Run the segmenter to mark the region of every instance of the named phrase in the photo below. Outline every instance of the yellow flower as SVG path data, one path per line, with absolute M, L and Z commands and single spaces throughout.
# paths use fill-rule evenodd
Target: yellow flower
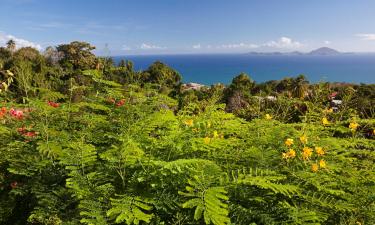
M 292 149 L 290 149 L 287 153 L 288 157 L 293 158 L 296 156 L 296 152 Z
M 211 140 L 211 138 L 207 137 L 204 138 L 204 143 L 207 144 L 209 144 Z
M 193 128 L 192 131 L 194 132 L 198 132 L 198 128 Z
M 207 125 L 208 128 L 212 127 L 211 126 L 211 122 L 208 122 Z
M 303 135 L 299 138 L 301 142 L 301 143 L 306 144 L 307 144 L 307 138 L 305 134 Z
M 191 119 L 189 119 L 185 121 L 184 120 L 184 124 L 188 126 L 193 126 L 194 121 Z
M 330 123 L 326 117 L 325 117 L 323 118 L 322 119 L 322 124 L 325 126 L 330 124 Z
M 214 134 L 214 138 L 218 138 L 219 136 L 219 135 L 215 129 Z
M 319 161 L 319 164 L 320 168 L 325 168 L 326 166 L 326 164 L 325 159 L 324 161 L 323 159 Z
M 322 156 L 326 153 L 325 152 L 322 147 L 315 147 L 315 149 L 316 153 L 320 156 Z
M 333 112 L 333 108 L 328 108 L 330 109 L 325 109 L 324 112 L 327 113 L 332 113 Z
M 290 138 L 289 138 L 285 140 L 285 146 L 286 144 L 289 148 L 294 142 L 294 140 Z
M 314 163 L 313 165 L 312 163 L 311 169 L 313 172 L 317 172 L 319 168 L 318 165 L 319 164 Z
M 349 127 L 352 131 L 356 131 L 357 127 L 358 129 L 359 124 L 355 122 L 351 122 L 349 125 Z
M 312 154 L 312 149 L 308 147 L 304 147 L 303 149 L 303 153 L 302 154 L 303 160 L 306 160 L 310 158 Z
M 265 119 L 270 120 L 273 118 L 270 114 L 266 114 L 265 117 Z
M 282 153 L 282 157 L 283 159 L 294 158 L 296 156 L 296 152 L 292 149 L 289 149 L 289 151 L 285 153 Z

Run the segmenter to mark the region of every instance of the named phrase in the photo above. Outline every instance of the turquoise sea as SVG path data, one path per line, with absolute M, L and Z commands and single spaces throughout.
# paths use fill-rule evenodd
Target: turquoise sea
M 300 74 L 304 74 L 310 82 L 328 81 L 335 82 L 370 83 L 375 83 L 375 54 L 353 54 L 330 56 L 310 56 L 306 55 L 296 56 L 278 55 L 280 56 L 261 55 L 257 56 L 242 54 L 225 54 L 205 55 L 149 55 L 127 56 L 115 56 L 113 61 L 118 62 L 122 59 L 127 59 L 133 61 L 136 70 L 146 69 L 153 62 L 158 60 L 164 62 L 178 71 L 183 76 L 183 82 L 194 82 L 208 85 L 216 83 L 230 83 L 234 76 L 242 72 L 249 74 L 256 82 L 261 82 L 269 80 L 278 80 L 287 77 L 296 76 Z

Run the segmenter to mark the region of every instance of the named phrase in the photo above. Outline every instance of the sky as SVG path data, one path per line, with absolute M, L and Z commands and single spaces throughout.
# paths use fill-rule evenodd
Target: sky
M 55 46 L 73 41 L 86 41 L 97 47 L 96 54 L 103 55 L 165 54 L 234 53 L 281 51 L 279 52 L 298 51 L 306 52 L 324 46 L 333 48 L 345 52 L 375 52 L 375 0 L 369 0 L 231 0 L 86 0 L 0 0 L 0 46 L 4 46 L 9 39 L 14 39 L 19 47 L 30 46 L 42 50 L 49 46 Z

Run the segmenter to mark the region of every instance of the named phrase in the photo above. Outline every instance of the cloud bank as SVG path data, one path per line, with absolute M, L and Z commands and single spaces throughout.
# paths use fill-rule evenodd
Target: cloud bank
M 359 37 L 361 40 L 371 41 L 375 41 L 375 33 L 368 33 L 364 34 L 356 34 L 355 36 Z
M 219 45 L 213 45 L 201 46 L 200 44 L 194 45 L 191 47 L 196 50 L 204 48 L 209 49 L 212 47 L 219 50 L 239 50 L 260 49 L 297 49 L 304 46 L 301 42 L 296 41 L 288 37 L 282 37 L 277 40 L 274 40 L 263 43 L 258 44 L 252 43 L 246 43 L 242 42 L 238 43 L 223 44 Z
M 264 44 L 262 45 L 265 47 L 282 48 L 290 49 L 299 48 L 303 46 L 300 42 L 292 40 L 291 38 L 287 37 L 282 37 L 276 41 L 271 41 Z
M 41 45 L 24 39 L 15 37 L 15 36 L 3 33 L 4 32 L 0 32 L 0 46 L 5 46 L 8 41 L 11 40 L 11 39 L 15 41 L 16 45 L 17 48 L 28 47 L 32 47 L 39 50 L 43 50 L 42 49 Z
M 159 46 L 151 44 L 143 43 L 142 45 L 141 43 L 140 49 L 145 50 L 151 50 L 162 49 L 166 49 L 166 47 Z

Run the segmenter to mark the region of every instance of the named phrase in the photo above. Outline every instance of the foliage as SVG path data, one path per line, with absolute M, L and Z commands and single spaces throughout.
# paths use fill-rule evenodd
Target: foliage
M 301 96 L 308 84 L 301 77 L 295 81 L 304 86 L 297 90 L 288 89 L 292 95 L 280 92 L 276 99 L 253 95 L 257 85 L 243 75 L 235 80 L 236 87 L 231 86 L 233 92 L 246 92 L 246 108 L 239 107 L 235 115 L 226 111 L 226 88 L 219 85 L 197 91 L 181 92 L 175 82 L 180 82 L 176 73 L 159 64 L 152 80 L 142 80 L 127 62 L 116 67 L 110 62 L 96 69 L 77 64 L 78 69 L 72 70 L 64 59 L 57 64 L 44 56 L 16 58 L 17 50 L 1 74 L 8 87 L 1 92 L 0 119 L 0 224 L 46 224 L 50 225 L 99 224 L 216 224 L 375 224 L 375 168 L 374 119 L 359 115 L 353 101 L 366 93 L 368 89 L 355 92 L 345 91 L 339 96 L 347 102 L 336 110 L 330 109 L 328 95 L 333 92 L 327 84 L 311 85 L 308 95 Z M 156 84 L 168 85 L 177 96 L 164 95 Z M 65 73 L 78 75 L 66 80 Z M 14 76 L 14 82 L 6 80 Z

